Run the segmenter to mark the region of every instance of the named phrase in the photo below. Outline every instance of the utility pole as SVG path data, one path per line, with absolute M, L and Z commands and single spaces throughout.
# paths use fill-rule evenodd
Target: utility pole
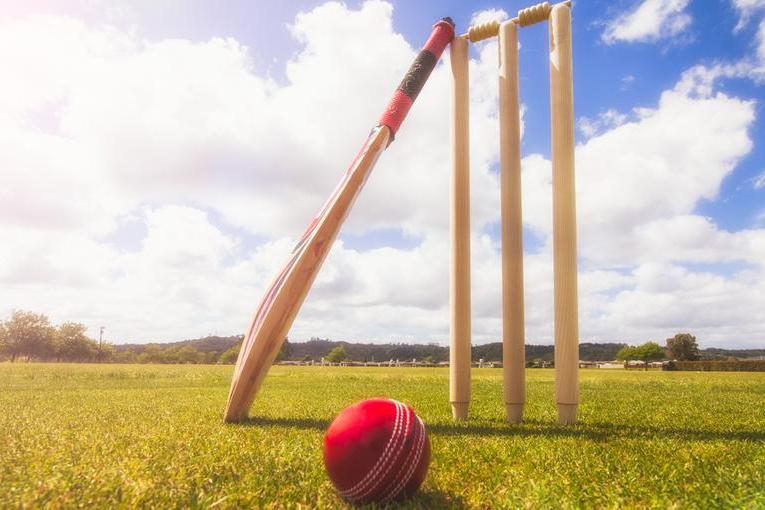
M 100 326 L 99 344 L 99 348 L 98 353 L 99 363 L 102 359 L 102 345 L 103 335 L 105 328 L 104 326 Z

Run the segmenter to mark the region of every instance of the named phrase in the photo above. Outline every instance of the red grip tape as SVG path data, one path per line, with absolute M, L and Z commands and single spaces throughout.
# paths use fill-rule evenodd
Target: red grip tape
M 430 36 L 423 47 L 435 55 L 437 59 L 441 56 L 447 44 L 451 41 L 454 36 L 454 26 L 444 19 L 434 25 L 434 28 Z
M 388 126 L 394 135 L 398 130 L 413 104 L 413 100 L 401 90 L 396 90 L 385 109 L 378 124 Z

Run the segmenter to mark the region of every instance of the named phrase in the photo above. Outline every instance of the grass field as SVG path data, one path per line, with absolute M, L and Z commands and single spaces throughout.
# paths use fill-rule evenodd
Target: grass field
M 558 427 L 552 398 L 554 370 L 528 370 L 527 424 L 505 425 L 500 393 L 501 369 L 474 369 L 472 420 L 459 426 L 451 423 L 446 369 L 274 367 L 253 410 L 254 419 L 243 425 L 225 425 L 220 422 L 232 368 L 226 366 L 88 365 L 0 363 L 0 507 L 143 507 L 166 508 L 207 507 L 337 507 L 342 505 L 325 475 L 321 457 L 322 433 L 338 410 L 362 398 L 386 395 L 412 404 L 428 425 L 434 457 L 423 491 L 406 505 L 417 508 L 513 508 L 524 507 L 557 508 L 594 507 L 765 508 L 765 373 L 711 373 L 581 370 L 581 425 Z

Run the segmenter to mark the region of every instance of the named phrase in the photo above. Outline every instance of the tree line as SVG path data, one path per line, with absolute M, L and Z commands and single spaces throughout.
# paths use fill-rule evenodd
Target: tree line
M 0 322 L 0 359 L 15 361 L 19 359 L 46 361 L 86 362 L 192 364 L 232 364 L 236 361 L 243 336 L 210 336 L 203 338 L 170 343 L 134 344 L 115 345 L 105 342 L 101 345 L 86 335 L 86 325 L 70 321 L 55 326 L 46 315 L 25 311 L 14 311 L 8 319 Z M 449 347 L 437 344 L 393 344 L 355 343 L 317 338 L 304 342 L 285 341 L 277 359 L 285 361 L 319 361 L 340 347 L 331 357 L 363 362 L 409 361 L 413 359 L 433 364 L 449 360 Z M 652 341 L 637 347 L 623 343 L 580 343 L 580 359 L 585 361 L 630 360 L 641 360 L 646 363 L 658 359 L 692 360 L 703 359 L 727 359 L 733 356 L 744 358 L 765 355 L 765 350 L 734 351 L 715 348 L 700 350 L 694 336 L 683 332 L 667 339 L 664 348 Z M 550 366 L 554 359 L 554 347 L 550 345 L 529 345 L 525 349 L 527 366 Z M 502 343 L 493 343 L 472 346 L 472 360 L 477 361 L 496 362 L 502 360 Z
M 86 335 L 87 329 L 85 325 L 75 322 L 65 322 L 57 326 L 53 325 L 48 317 L 43 314 L 24 311 L 14 311 L 8 320 L 0 322 L 0 355 L 7 357 L 12 362 L 19 358 L 76 362 L 100 361 L 111 355 L 113 349 L 112 345 L 100 346 L 97 342 Z
M 650 341 L 638 346 L 624 346 L 617 354 L 617 359 L 625 361 L 638 360 L 643 362 L 646 371 L 650 362 L 662 360 L 693 361 L 700 359 L 700 353 L 697 342 L 696 337 L 688 333 L 678 333 L 674 337 L 666 339 L 666 346 L 662 347 L 656 342 Z

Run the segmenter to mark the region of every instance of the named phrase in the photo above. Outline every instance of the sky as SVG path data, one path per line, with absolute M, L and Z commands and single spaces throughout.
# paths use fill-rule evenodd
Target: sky
M 451 15 L 462 33 L 472 21 L 510 18 L 527 5 L 516 1 L 345 2 L 295 1 L 0 1 L 0 318 L 19 308 L 84 323 L 93 337 L 105 325 L 105 339 L 119 344 L 242 334 L 266 287 L 281 268 L 299 235 L 333 190 L 437 19 Z M 765 0 L 597 0 L 576 2 L 573 11 L 580 318 L 581 342 L 660 342 L 678 332 L 693 332 L 702 347 L 765 348 Z M 289 334 L 293 342 L 318 337 L 349 341 L 449 343 L 449 131 L 450 77 L 447 50 L 390 148 L 384 153 L 361 194 Z M 520 81 L 523 126 L 522 159 L 527 344 L 553 343 L 548 41 L 545 25 L 520 30 Z M 470 66 L 473 343 L 501 339 L 497 89 L 497 44 L 490 40 L 472 46 Z

